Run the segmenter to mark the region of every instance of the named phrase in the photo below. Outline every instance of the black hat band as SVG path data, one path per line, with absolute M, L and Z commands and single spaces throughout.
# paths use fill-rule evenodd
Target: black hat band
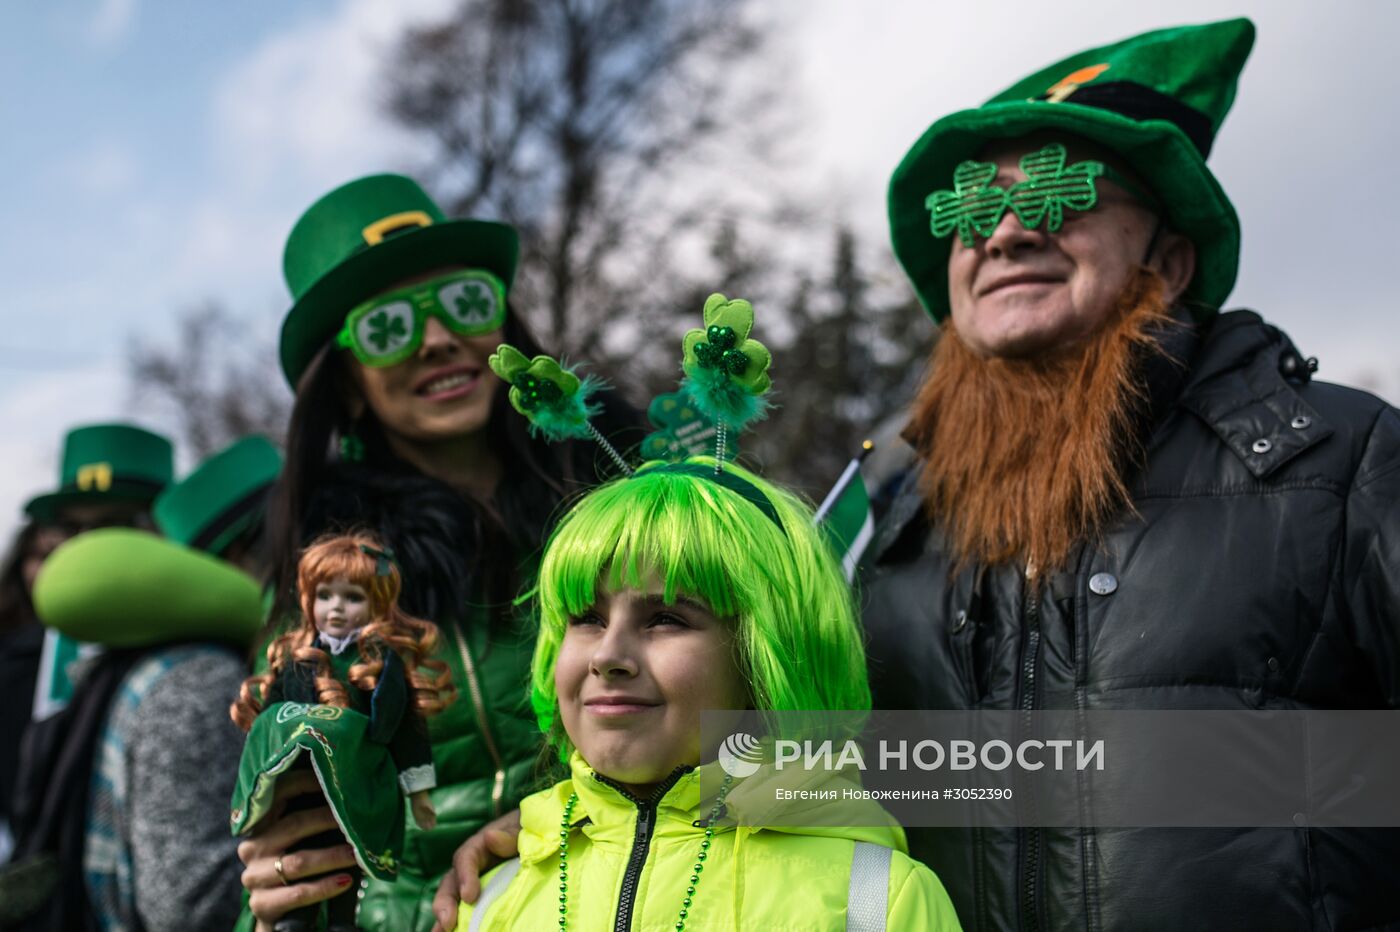
M 239 524 L 252 525 L 266 508 L 268 496 L 274 484 L 270 482 L 259 486 L 221 512 L 218 516 L 195 535 L 189 545 L 194 549 L 213 553 L 212 545 L 229 530 Z
M 1106 110 L 1138 121 L 1164 120 L 1178 126 L 1205 159 L 1213 146 L 1214 132 L 1210 119 L 1202 112 L 1146 85 L 1130 81 L 1107 81 L 1081 85 L 1061 101 Z M 1039 99 L 1047 99 L 1048 93 Z

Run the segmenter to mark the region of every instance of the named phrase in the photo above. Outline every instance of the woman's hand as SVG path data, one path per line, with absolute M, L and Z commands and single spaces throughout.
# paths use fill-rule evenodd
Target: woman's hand
M 518 808 L 490 822 L 461 845 L 454 854 L 451 869 L 442 877 L 433 900 L 434 932 L 449 932 L 456 927 L 459 902 L 475 903 L 480 894 L 480 876 L 492 867 L 518 854 L 518 836 L 522 825 Z
M 349 874 L 332 872 L 355 865 L 353 849 L 348 843 L 328 848 L 301 850 L 288 853 L 288 849 L 304 839 L 338 827 L 328 806 L 285 813 L 288 800 L 306 794 L 320 795 L 320 788 L 312 771 L 295 771 L 279 780 L 275 790 L 272 810 L 259 824 L 252 836 L 238 844 L 238 854 L 246 868 L 241 877 L 243 886 L 250 891 L 249 907 L 257 921 L 257 932 L 269 932 L 275 922 L 292 909 L 329 899 L 345 891 L 353 881 Z

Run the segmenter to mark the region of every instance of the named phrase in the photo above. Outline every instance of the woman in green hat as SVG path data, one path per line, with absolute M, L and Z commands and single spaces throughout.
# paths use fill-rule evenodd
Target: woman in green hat
M 608 461 L 591 442 L 546 446 L 509 409 L 506 393 L 486 361 L 502 340 L 535 354 L 539 345 L 507 304 L 518 253 L 517 234 L 505 224 L 448 219 L 415 182 L 401 176 L 379 175 L 353 181 L 318 200 L 298 221 L 287 242 L 283 269 L 296 301 L 282 328 L 281 360 L 297 396 L 288 433 L 287 464 L 270 512 L 268 537 L 278 620 L 294 615 L 296 554 L 322 532 L 363 526 L 393 549 L 404 576 L 403 607 L 443 630 L 440 658 L 448 662 L 462 698 L 430 723 L 439 783 L 433 794 L 438 826 L 429 832 L 409 824 L 399 878 L 393 885 L 367 880 L 357 922 L 365 929 L 429 929 L 431 897 L 458 843 L 534 789 L 539 738 L 524 690 L 534 638 L 512 604 L 529 583 L 553 513 L 566 496 L 597 481 Z M 289 909 L 331 897 L 353 859 L 347 846 L 290 853 L 301 840 L 334 826 L 325 808 L 272 820 L 240 849 L 251 911 L 266 928 Z M 614 438 L 640 422 L 632 410 L 606 398 L 596 424 Z M 310 788 L 288 782 L 283 795 Z

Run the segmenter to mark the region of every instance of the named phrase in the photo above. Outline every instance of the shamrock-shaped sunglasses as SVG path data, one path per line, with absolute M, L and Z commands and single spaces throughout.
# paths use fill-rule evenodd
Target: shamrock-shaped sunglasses
M 484 270 L 471 269 L 452 272 L 436 278 L 379 295 L 352 309 L 336 339 L 338 346 L 351 350 L 360 362 L 371 367 L 384 367 L 398 364 L 412 356 L 421 346 L 428 317 L 435 316 L 451 331 L 464 337 L 496 331 L 503 325 L 506 313 L 505 288 L 498 276 Z
M 991 185 L 999 170 L 995 163 L 964 161 L 954 170 L 954 191 L 941 190 L 928 194 L 925 203 L 931 214 L 931 231 L 934 237 L 946 237 L 956 230 L 964 246 L 973 247 L 975 236 L 990 237 L 1006 210 L 1011 209 L 1025 228 L 1036 229 L 1044 221 L 1048 232 L 1057 232 L 1062 226 L 1065 210 L 1088 211 L 1098 203 L 1097 178 L 1106 176 L 1150 209 L 1157 209 L 1155 201 L 1126 179 L 1099 161 L 1085 160 L 1067 166 L 1067 152 L 1064 144 L 1052 143 L 1037 151 L 1026 155 L 1018 162 L 1027 179 L 1006 188 Z

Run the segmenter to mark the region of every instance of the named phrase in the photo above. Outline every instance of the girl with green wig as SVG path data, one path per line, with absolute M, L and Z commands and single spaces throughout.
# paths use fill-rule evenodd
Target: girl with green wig
M 456 928 L 893 929 L 958 929 L 952 906 L 933 872 L 908 857 L 899 828 L 788 828 L 735 825 L 719 799 L 701 801 L 701 762 L 700 714 L 703 710 L 869 710 L 870 700 L 863 650 L 848 586 L 803 502 L 743 469 L 704 457 L 676 464 L 652 463 L 585 496 L 563 519 L 548 542 L 538 577 L 539 634 L 531 670 L 532 704 L 547 741 L 568 762 L 570 777 L 522 801 L 518 856 L 487 874 L 475 905 L 461 905 Z M 850 925 L 864 914 L 874 925 Z

